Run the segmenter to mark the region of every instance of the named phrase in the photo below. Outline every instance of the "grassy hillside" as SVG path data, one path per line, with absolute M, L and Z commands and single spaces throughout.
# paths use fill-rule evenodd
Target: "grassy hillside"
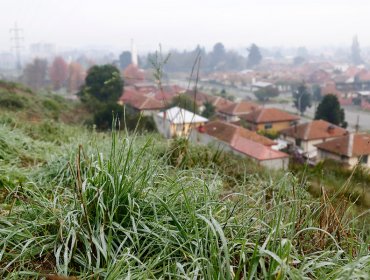
M 37 125 L 41 125 L 46 122 L 50 123 L 54 122 L 72 124 L 81 124 L 92 116 L 81 106 L 79 102 L 65 99 L 64 97 L 53 93 L 43 92 L 36 93 L 20 84 L 2 81 L 0 80 L 0 118 L 1 123 L 8 123 L 13 125 L 20 126 L 32 124 L 32 131 Z M 46 127 L 44 129 L 52 129 Z
M 128 135 L 123 132 L 101 133 L 84 128 L 52 121 L 55 131 L 39 130 L 35 135 L 28 128 L 49 121 L 45 118 L 36 123 L 20 121 L 27 112 L 7 110 L 0 119 L 0 277 L 11 279 L 31 279 L 56 275 L 74 276 L 84 279 L 367 279 L 370 272 L 369 235 L 370 227 L 365 213 L 361 213 L 342 196 L 328 196 L 325 192 L 317 199 L 307 193 L 305 181 L 283 172 L 268 172 L 249 161 L 207 148 L 194 147 L 184 140 L 178 140 L 168 143 L 153 134 L 140 136 Z

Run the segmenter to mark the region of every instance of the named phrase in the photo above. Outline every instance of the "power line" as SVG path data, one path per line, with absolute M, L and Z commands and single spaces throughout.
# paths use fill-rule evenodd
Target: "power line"
M 23 30 L 19 28 L 18 29 L 17 23 L 15 23 L 13 28 L 10 29 L 11 36 L 12 48 L 15 52 L 16 58 L 16 68 L 19 72 L 20 71 L 22 67 L 21 62 L 21 49 L 23 48 L 22 43 L 24 38 L 22 37 L 21 36 L 23 32 Z

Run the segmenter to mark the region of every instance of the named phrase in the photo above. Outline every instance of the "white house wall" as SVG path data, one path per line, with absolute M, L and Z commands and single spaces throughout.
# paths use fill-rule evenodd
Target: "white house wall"
M 217 148 L 221 150 L 226 152 L 230 152 L 237 155 L 248 158 L 261 165 L 273 170 L 280 169 L 287 169 L 289 162 L 289 158 L 282 158 L 267 160 L 260 161 L 256 159 L 238 151 L 234 150 L 230 145 L 215 138 L 205 133 L 201 133 L 194 129 L 190 132 L 190 140 L 194 143 L 198 143 L 206 145 L 213 145 Z
M 263 166 L 269 168 L 267 169 L 272 169 L 276 170 L 281 169 L 286 170 L 288 167 L 289 163 L 289 159 L 288 157 L 286 158 L 281 158 L 268 160 L 260 161 L 260 164 Z
M 165 121 L 163 118 L 156 115 L 154 115 L 153 118 L 157 128 L 158 132 L 164 136 L 164 137 L 169 138 L 171 137 L 170 128 L 170 122 L 166 119 Z

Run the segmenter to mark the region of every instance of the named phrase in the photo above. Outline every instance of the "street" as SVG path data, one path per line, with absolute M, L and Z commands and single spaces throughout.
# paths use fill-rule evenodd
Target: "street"
M 345 118 L 348 123 L 348 130 L 355 131 L 355 127 L 357 123 L 357 119 L 359 118 L 359 131 L 370 131 L 370 112 L 363 111 L 357 110 L 353 107 L 344 107 L 345 111 Z M 277 103 L 271 103 L 264 105 L 267 107 L 273 107 L 281 109 L 293 113 L 297 113 L 297 109 L 293 107 L 292 103 L 283 103 L 285 104 Z M 309 120 L 314 118 L 315 110 L 317 105 L 311 107 L 306 110 L 304 117 L 302 117 L 302 120 Z

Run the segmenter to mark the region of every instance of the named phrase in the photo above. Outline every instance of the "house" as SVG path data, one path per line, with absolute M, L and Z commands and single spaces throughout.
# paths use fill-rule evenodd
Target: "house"
M 257 134 L 257 133 L 236 125 L 222 121 L 214 121 L 192 130 L 190 134 L 190 140 L 193 142 L 207 145 L 210 144 L 215 145 L 224 151 L 230 152 L 250 159 L 263 166 L 273 169 L 287 169 L 289 162 L 289 156 L 286 154 L 272 149 L 271 147 L 274 143 L 273 141 L 263 136 Z
M 238 103 L 233 103 L 220 109 L 218 113 L 219 116 L 223 119 L 229 122 L 235 122 L 240 120 L 240 116 L 245 115 L 249 113 L 258 109 L 259 105 L 252 102 L 242 101 Z
M 156 114 L 153 117 L 158 131 L 167 138 L 182 136 L 187 136 L 192 128 L 196 128 L 204 124 L 209 120 L 203 117 L 179 107 L 172 107 L 172 108 Z
M 220 140 L 229 144 L 233 142 L 236 137 L 240 137 L 248 139 L 262 144 L 266 146 L 271 146 L 276 143 L 272 140 L 255 132 L 234 124 L 223 121 L 218 120 L 216 121 L 209 122 L 200 128 L 201 132 L 211 137 L 216 138 Z
M 359 163 L 366 167 L 370 168 L 370 163 L 369 159 L 370 151 L 370 134 L 356 134 L 350 133 L 350 134 L 322 143 L 316 145 L 318 152 L 318 160 L 332 159 L 338 162 L 347 167 L 352 168 L 358 163 Z
M 137 65 L 133 64 L 129 64 L 123 71 L 123 76 L 126 84 L 132 85 L 136 83 L 139 83 L 144 81 L 144 70 L 139 68 Z
M 242 121 L 246 122 L 247 126 L 252 130 L 257 131 L 263 130 L 272 131 L 279 131 L 290 127 L 298 122 L 300 118 L 296 115 L 293 115 L 281 110 L 274 108 L 260 108 L 262 109 L 255 110 L 245 115 L 240 117 Z
M 153 97 L 148 93 L 144 93 L 131 86 L 124 87 L 124 92 L 120 98 L 118 102 L 121 105 L 127 105 L 131 108 L 138 112 L 142 113 L 146 116 L 150 116 L 158 112 L 166 107 L 166 102 L 156 99 L 153 95 Z
M 280 151 L 276 151 L 271 148 L 256 142 L 243 138 L 236 138 L 231 147 L 236 153 L 240 155 L 244 155 L 250 158 L 254 161 L 263 166 L 272 169 L 287 169 L 289 164 L 289 155 Z
M 139 94 L 137 95 L 132 97 L 124 103 L 128 105 L 136 111 L 141 113 L 145 116 L 151 116 L 159 112 L 166 107 L 166 104 L 154 98 L 147 96 Z
M 218 112 L 219 112 L 226 107 L 232 105 L 233 103 L 233 102 L 229 100 L 219 96 L 218 96 L 212 101 L 212 105 L 215 107 L 215 111 Z
M 323 120 L 316 120 L 299 125 L 295 125 L 289 128 L 280 131 L 280 137 L 289 143 L 291 147 L 297 147 L 302 150 L 302 154 L 308 158 L 315 158 L 317 155 L 317 149 L 315 145 L 337 138 L 348 134 L 347 130 Z
M 118 102 L 121 105 L 128 104 L 140 111 L 145 110 L 150 110 L 158 112 L 158 110 L 168 107 L 171 103 L 173 98 L 177 95 L 176 91 L 182 89 L 176 85 L 170 86 L 166 86 L 161 90 L 157 89 L 153 84 L 147 83 L 137 83 L 131 86 L 125 86 L 123 93 Z
M 323 96 L 331 94 L 337 96 L 338 100 L 342 106 L 345 105 L 352 105 L 353 101 L 353 94 L 348 92 L 346 93 L 343 92 L 338 90 L 335 83 L 329 83 L 327 84 L 321 88 L 321 95 Z
M 207 102 L 211 103 L 215 108 L 215 111 L 218 112 L 225 107 L 234 104 L 233 102 L 219 96 L 214 96 L 201 92 L 196 92 L 193 90 L 188 90 L 184 93 L 188 96 L 193 99 L 198 107 L 200 112 L 201 112 L 205 109 L 204 104 Z
M 322 69 L 317 69 L 310 74 L 307 80 L 309 83 L 313 84 L 317 84 L 321 85 L 326 83 L 331 80 L 331 74 L 326 71 Z
M 252 92 L 255 92 L 261 89 L 265 89 L 271 87 L 273 87 L 273 84 L 272 83 L 259 81 L 258 82 L 254 81 L 256 82 L 253 82 L 251 88 Z

